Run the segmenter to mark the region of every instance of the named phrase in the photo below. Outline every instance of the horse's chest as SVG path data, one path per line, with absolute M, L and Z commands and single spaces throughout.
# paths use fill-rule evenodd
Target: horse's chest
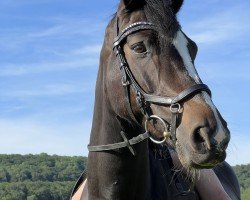
M 172 200 L 196 200 L 200 199 L 195 191 L 191 192 L 187 192 L 190 188 L 192 186 L 179 175 L 173 173 L 171 170 L 173 167 L 170 162 L 168 158 L 162 159 L 161 159 L 157 156 L 155 154 L 152 150 L 149 151 L 150 163 L 150 187 L 148 191 L 147 200 L 167 200 L 165 199 Z

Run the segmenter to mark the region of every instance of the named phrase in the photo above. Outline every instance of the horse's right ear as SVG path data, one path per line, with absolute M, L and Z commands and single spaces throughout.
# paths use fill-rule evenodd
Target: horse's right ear
M 139 9 L 145 4 L 145 0 L 123 0 L 125 6 L 127 10 L 132 11 L 138 9 Z

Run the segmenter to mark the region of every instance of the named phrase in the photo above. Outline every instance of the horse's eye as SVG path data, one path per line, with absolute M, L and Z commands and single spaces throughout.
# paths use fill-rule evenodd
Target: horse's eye
M 146 47 L 143 42 L 139 42 L 141 43 L 137 43 L 133 45 L 131 46 L 133 47 L 131 47 L 134 52 L 139 54 L 144 53 L 148 52 L 147 51 Z

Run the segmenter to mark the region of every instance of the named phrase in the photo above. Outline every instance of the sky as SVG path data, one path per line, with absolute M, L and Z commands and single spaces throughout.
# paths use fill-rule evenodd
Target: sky
M 95 0 L 91 1 L 77 0 L 66 1 L 62 0 L 5 0 L 0 2 L 0 143 L 0 154 L 37 154 L 43 152 L 50 154 L 67 155 L 80 155 L 87 156 L 87 146 L 89 138 L 93 113 L 95 85 L 99 61 L 99 56 L 104 36 L 105 28 L 117 8 L 118 0 Z M 250 11 L 250 2 L 246 0 L 239 1 L 229 0 L 211 0 L 207 1 L 195 0 L 186 0 L 178 16 L 183 31 L 199 45 L 199 51 L 195 63 L 197 69 L 202 79 L 212 90 L 214 103 L 228 122 L 232 137 L 228 151 L 227 161 L 233 165 L 250 163 L 250 119 L 248 115 L 250 110 L 248 105 L 250 97 L 250 67 L 249 63 L 250 55 Z

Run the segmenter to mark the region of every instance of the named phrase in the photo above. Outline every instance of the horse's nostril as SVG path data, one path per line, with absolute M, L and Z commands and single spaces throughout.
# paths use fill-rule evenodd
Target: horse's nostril
M 211 150 L 211 145 L 210 134 L 211 136 L 209 128 L 203 127 L 205 128 L 201 128 L 200 130 L 200 134 L 201 136 L 204 140 L 204 141 L 206 144 L 207 149 Z
M 193 147 L 196 149 L 194 150 L 203 151 L 207 149 L 210 150 L 211 148 L 210 136 L 210 132 L 209 128 L 205 127 L 201 127 L 197 128 L 195 132 L 193 134 Z
M 201 135 L 201 133 L 200 128 L 196 130 L 194 134 L 194 137 L 195 143 L 200 143 L 204 142 L 204 139 Z

